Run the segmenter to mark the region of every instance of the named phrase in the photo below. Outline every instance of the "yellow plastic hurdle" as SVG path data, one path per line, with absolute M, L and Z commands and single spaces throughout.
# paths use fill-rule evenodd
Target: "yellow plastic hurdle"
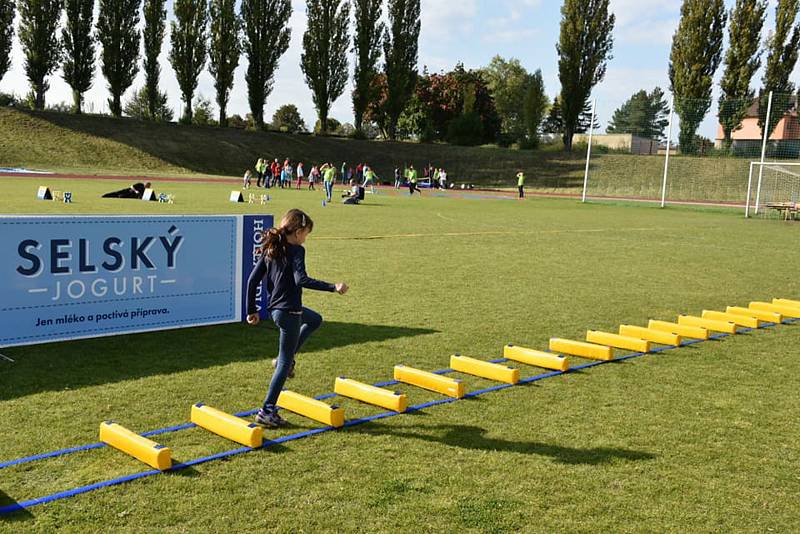
M 107 421 L 100 424 L 99 435 L 99 440 L 131 456 L 156 469 L 163 471 L 168 469 L 172 466 L 171 451 L 168 447 L 163 446 L 151 440 L 141 436 L 112 421 Z
M 643 339 L 631 337 L 599 331 L 589 330 L 586 336 L 587 342 L 598 344 L 631 351 L 645 353 L 650 352 L 651 347 L 649 341 Z
M 731 334 L 736 334 L 738 330 L 735 323 L 724 321 L 718 321 L 709 319 L 705 319 L 696 316 L 680 315 L 678 318 L 678 323 L 683 325 L 692 326 L 697 326 L 705 328 L 708 330 L 713 331 Z
M 453 354 L 450 359 L 450 366 L 453 370 L 487 379 L 511 384 L 515 384 L 519 382 L 520 376 L 519 370 L 506 366 L 463 356 L 459 354 Z
M 630 325 L 620 325 L 619 330 L 620 335 L 642 339 L 661 344 L 671 346 L 680 346 L 682 339 L 680 335 L 669 332 L 662 331 L 654 329 Z
M 394 379 L 401 382 L 456 398 L 463 398 L 466 393 L 464 383 L 458 380 L 437 374 L 397 364 L 394 368 Z
M 800 301 L 796 300 L 780 298 L 773 298 L 772 301 L 773 304 L 782 305 L 798 308 L 800 308 Z
M 565 372 L 569 370 L 569 364 L 568 359 L 560 355 L 508 344 L 504 348 L 503 357 L 507 359 L 533 366 Z
M 750 309 L 762 311 L 767 311 L 781 314 L 782 316 L 795 319 L 800 318 L 800 307 L 796 307 L 762 302 L 752 302 L 748 305 Z
M 297 414 L 333 427 L 339 428 L 343 426 L 345 421 L 345 414 L 344 409 L 336 406 L 331 406 L 319 400 L 308 397 L 288 390 L 285 390 L 280 393 L 277 403 L 278 406 L 289 411 Z
M 706 328 L 657 320 L 649 320 L 648 325 L 650 329 L 658 330 L 675 334 L 685 337 L 696 339 L 705 340 L 709 339 L 710 333 Z
M 778 313 L 767 311 L 757 310 L 741 307 L 734 307 L 728 306 L 725 311 L 730 314 L 741 315 L 758 319 L 765 322 L 780 323 L 783 319 L 782 315 Z
M 733 323 L 738 326 L 750 328 L 759 328 L 761 325 L 761 321 L 757 318 L 723 312 L 708 310 L 703 310 L 702 314 L 702 318 Z
M 191 422 L 211 432 L 251 448 L 259 448 L 263 442 L 263 429 L 255 423 L 250 423 L 240 418 L 201 403 L 192 406 L 191 413 Z
M 558 338 L 551 338 L 549 341 L 549 349 L 554 352 L 572 355 L 591 359 L 608 361 L 613 359 L 613 347 L 605 346 L 595 344 Z
M 355 399 L 370 404 L 380 406 L 398 412 L 405 412 L 407 408 L 408 403 L 406 395 L 346 378 L 347 377 L 337 377 L 334 386 L 334 392 L 339 395 Z

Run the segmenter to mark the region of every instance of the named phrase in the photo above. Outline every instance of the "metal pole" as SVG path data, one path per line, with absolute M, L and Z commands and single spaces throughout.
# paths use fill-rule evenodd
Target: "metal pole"
M 750 161 L 748 184 L 746 202 L 745 218 L 749 218 L 749 214 L 751 194 L 752 188 L 753 168 L 754 162 Z
M 773 98 L 773 92 L 770 91 L 769 96 L 767 114 L 765 122 L 759 171 L 759 176 L 756 195 L 755 215 L 758 215 L 759 210 L 760 198 L 762 183 L 763 171 L 764 161 L 765 163 L 766 147 L 770 130 L 770 121 Z
M 585 203 L 586 201 L 588 182 L 589 169 L 591 153 L 593 134 L 594 125 L 596 109 L 596 97 L 593 101 L 591 119 L 589 133 L 587 152 L 584 180 L 582 198 L 582 202 Z
M 0 354 L 0 358 L 1 358 L 9 362 L 14 363 L 16 361 L 2 354 Z
M 668 130 L 666 152 L 663 180 L 662 189 L 661 208 L 664 208 L 666 203 L 666 195 L 668 174 L 669 162 L 671 147 L 671 140 L 674 111 L 674 96 L 673 94 L 670 104 L 670 110 Z

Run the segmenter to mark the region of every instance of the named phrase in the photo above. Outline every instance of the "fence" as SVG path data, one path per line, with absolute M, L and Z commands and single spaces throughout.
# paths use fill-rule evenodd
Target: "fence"
M 754 183 L 762 183 L 765 173 L 780 167 L 782 172 L 771 174 L 772 181 L 793 180 L 797 177 L 785 171 L 779 164 L 800 162 L 800 125 L 797 95 L 771 93 L 746 99 L 711 100 L 666 98 L 659 94 L 640 92 L 614 114 L 605 134 L 590 131 L 586 136 L 576 136 L 576 143 L 587 143 L 586 161 L 582 197 L 584 201 L 591 199 L 618 198 L 656 202 L 663 206 L 671 202 L 683 202 L 746 205 L 751 162 L 756 161 Z M 709 120 L 717 126 L 713 138 L 696 134 L 703 124 L 705 134 L 710 131 Z M 795 197 L 794 186 L 783 187 L 775 183 L 771 190 L 780 192 L 787 189 Z

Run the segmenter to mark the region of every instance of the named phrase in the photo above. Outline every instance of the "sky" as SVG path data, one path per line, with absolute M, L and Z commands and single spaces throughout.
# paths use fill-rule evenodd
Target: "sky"
M 551 98 L 559 92 L 556 46 L 559 32 L 561 0 L 422 0 L 422 16 L 419 49 L 419 67 L 434 72 L 452 69 L 460 61 L 468 68 L 483 68 L 496 54 L 506 58 L 517 58 L 528 71 L 542 70 L 546 89 Z M 592 95 L 597 101 L 597 113 L 603 131 L 615 109 L 639 89 L 652 90 L 657 85 L 666 91 L 669 86 L 667 70 L 672 36 L 679 22 L 681 0 L 611 0 L 611 10 L 616 16 L 613 50 L 605 78 L 594 90 Z M 272 93 L 267 100 L 264 117 L 269 119 L 277 108 L 284 104 L 295 103 L 309 128 L 316 122 L 316 113 L 300 67 L 300 60 L 306 13 L 304 0 L 292 0 L 293 12 L 290 22 L 292 31 L 290 47 L 280 61 Z M 23 71 L 23 53 L 15 36 L 11 69 L 0 82 L 0 91 L 23 96 L 30 87 Z M 167 58 L 169 27 L 160 59 L 162 66 L 160 88 L 168 94 L 170 104 L 178 117 L 182 108 L 177 80 Z M 236 74 L 227 114 L 244 116 L 249 110 L 244 76 L 246 60 L 243 56 Z M 85 94 L 86 110 L 108 112 L 108 93 L 106 83 L 98 67 L 92 88 Z M 46 95 L 47 104 L 72 101 L 71 90 L 63 80 L 60 69 L 49 78 L 51 88 Z M 352 122 L 351 85 L 333 105 L 330 116 L 342 122 Z M 200 77 L 197 93 L 214 101 L 213 80 L 205 69 Z M 709 115 L 698 133 L 714 138 L 715 119 Z M 774 10 L 777 0 L 770 0 L 764 35 L 774 26 Z M 123 102 L 145 82 L 141 69 L 134 83 L 123 97 Z M 168 20 L 172 20 L 172 0 L 167 0 Z M 800 83 L 799 65 L 791 79 Z M 760 71 L 753 81 L 758 85 L 761 75 Z M 726 0 L 729 9 L 735 0 Z M 721 76 L 721 66 L 716 77 Z

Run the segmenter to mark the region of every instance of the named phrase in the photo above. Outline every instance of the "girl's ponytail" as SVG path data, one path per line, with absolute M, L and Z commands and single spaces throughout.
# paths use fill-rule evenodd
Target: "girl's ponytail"
M 286 256 L 287 241 L 282 228 L 271 228 L 263 233 L 262 248 L 262 255 L 269 260 L 280 260 Z

